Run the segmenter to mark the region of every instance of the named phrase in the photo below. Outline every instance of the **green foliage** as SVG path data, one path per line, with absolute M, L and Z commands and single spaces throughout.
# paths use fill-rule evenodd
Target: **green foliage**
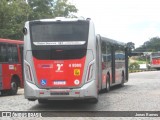
M 76 7 L 70 3 L 69 4 L 68 0 L 54 0 L 56 1 L 52 0 L 28 0 L 28 3 L 32 10 L 32 14 L 29 15 L 29 20 L 42 19 L 46 18 L 63 17 L 73 17 L 72 13 L 76 13 L 78 11 Z
M 28 3 L 32 11 L 33 12 L 29 15 L 28 20 L 32 20 L 46 18 L 52 18 L 52 17 L 51 2 L 54 0 L 28 0 Z
M 1 0 L 0 3 L 0 38 L 20 39 L 23 39 L 22 29 L 26 21 L 31 20 L 39 19 L 52 18 L 59 16 L 59 17 L 63 16 L 64 17 L 76 17 L 72 15 L 72 13 L 76 13 L 78 11 L 75 6 L 68 2 L 68 0 L 28 0 L 28 4 L 24 1 L 26 0 Z
M 160 51 L 160 38 L 158 37 L 154 37 L 152 38 L 148 41 L 144 42 L 144 44 L 140 47 L 135 50 L 137 52 L 155 52 Z
M 3 38 L 18 39 L 22 39 L 22 33 L 21 31 L 25 21 L 26 21 L 27 16 L 30 12 L 29 6 L 23 1 L 25 0 L 1 0 L 0 5 L 0 37 Z
M 76 17 L 72 14 L 69 13 L 74 13 L 78 11 L 78 10 L 75 6 L 70 4 L 69 2 L 68 4 L 68 0 L 57 0 L 53 8 L 53 14 L 56 18 L 56 16 L 71 17 Z
M 133 42 L 128 42 L 127 44 L 128 50 L 128 54 L 130 57 L 132 52 L 135 48 L 135 44 Z
M 131 63 L 129 66 L 129 70 L 139 70 L 140 66 L 137 62 L 133 62 L 135 63 Z
M 127 45 L 127 47 L 131 49 L 131 50 L 134 49 L 135 49 L 135 44 L 132 42 L 128 42 Z

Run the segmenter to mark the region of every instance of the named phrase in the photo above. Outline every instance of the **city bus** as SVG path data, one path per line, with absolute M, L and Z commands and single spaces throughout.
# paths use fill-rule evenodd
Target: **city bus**
M 160 52 L 152 52 L 150 55 L 150 64 L 151 68 L 155 69 L 160 70 Z
M 67 100 L 84 99 L 93 103 L 98 103 L 98 95 L 99 91 L 103 90 L 109 91 L 110 87 L 114 86 L 119 84 L 123 86 L 128 80 L 128 49 L 126 44 L 97 35 L 95 33 L 94 23 L 89 19 L 84 20 L 80 19 L 58 18 L 53 19 L 47 19 L 31 21 L 27 21 L 23 30 L 24 34 L 24 77 L 25 81 L 24 88 L 24 92 L 25 98 L 31 101 L 38 100 L 39 103 L 45 103 L 49 100 Z
M 17 94 L 18 88 L 19 87 L 23 87 L 23 72 L 22 66 L 23 58 L 23 41 L 17 40 L 4 39 L 0 38 L 0 92 L 3 96 L 4 94 L 6 95 L 8 94 L 13 95 Z

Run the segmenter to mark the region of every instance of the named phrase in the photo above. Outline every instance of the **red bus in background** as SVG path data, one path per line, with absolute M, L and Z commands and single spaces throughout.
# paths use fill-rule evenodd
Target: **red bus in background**
M 14 95 L 17 94 L 18 88 L 19 87 L 23 87 L 23 78 L 22 65 L 23 59 L 22 61 L 23 55 L 23 41 L 17 40 L 4 39 L 0 38 L 0 91 L 1 95 L 6 94 Z
M 159 70 L 160 70 L 160 52 L 153 52 L 152 54 L 151 52 L 150 58 L 151 68 L 153 68 Z

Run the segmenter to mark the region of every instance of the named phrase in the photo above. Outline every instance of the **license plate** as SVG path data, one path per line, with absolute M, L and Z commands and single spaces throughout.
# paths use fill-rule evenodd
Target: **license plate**
M 62 80 L 57 80 L 52 83 L 55 85 L 66 85 L 66 81 Z
M 69 92 L 52 92 L 49 94 L 54 95 L 69 95 Z

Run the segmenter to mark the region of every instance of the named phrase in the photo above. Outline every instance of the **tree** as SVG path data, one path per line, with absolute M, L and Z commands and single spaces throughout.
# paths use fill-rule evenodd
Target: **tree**
M 72 13 L 76 13 L 78 11 L 76 7 L 70 3 L 69 4 L 68 0 L 54 0 L 56 1 L 52 0 L 28 0 L 28 3 L 32 10 L 32 14 L 31 15 L 30 13 L 29 20 L 42 19 L 47 18 L 62 17 L 73 17 Z
M 55 2 L 55 6 L 53 3 L 53 13 L 54 17 L 60 16 L 65 17 L 77 17 L 72 14 L 73 13 L 74 13 L 78 11 L 78 10 L 75 6 L 70 4 L 69 2 L 68 4 L 68 0 L 58 0 Z
M 133 50 L 134 48 L 135 50 L 135 44 L 132 42 L 128 42 L 127 45 L 127 47 Z
M 160 51 L 160 38 L 158 37 L 154 37 L 152 38 L 148 41 L 144 42 L 144 44 L 140 47 L 135 50 L 135 51 L 144 52 L 155 52 Z
M 51 4 L 53 0 L 28 0 L 28 4 L 30 7 L 32 11 L 31 14 L 30 14 L 28 19 L 31 20 L 39 19 L 46 18 L 52 18 L 53 17 L 52 13 L 52 9 L 50 8 L 52 8 Z
M 26 22 L 27 15 L 28 15 L 30 10 L 29 7 L 24 0 L 1 0 L 0 5 L 0 37 L 3 38 L 18 39 L 22 39 L 22 25 L 23 27 L 25 20 Z
M 135 44 L 132 42 L 128 42 L 127 45 L 129 52 L 128 50 L 129 54 L 135 49 Z
M 28 2 L 27 4 L 25 0 L 1 0 L 0 3 L 0 38 L 20 39 L 23 39 L 22 29 L 26 21 L 31 20 L 49 18 L 53 18 L 58 16 L 62 16 L 67 17 L 72 16 L 72 13 L 78 12 L 75 6 L 70 4 L 68 1 L 69 0 L 55 0 L 57 1 L 51 0 L 28 0 Z

